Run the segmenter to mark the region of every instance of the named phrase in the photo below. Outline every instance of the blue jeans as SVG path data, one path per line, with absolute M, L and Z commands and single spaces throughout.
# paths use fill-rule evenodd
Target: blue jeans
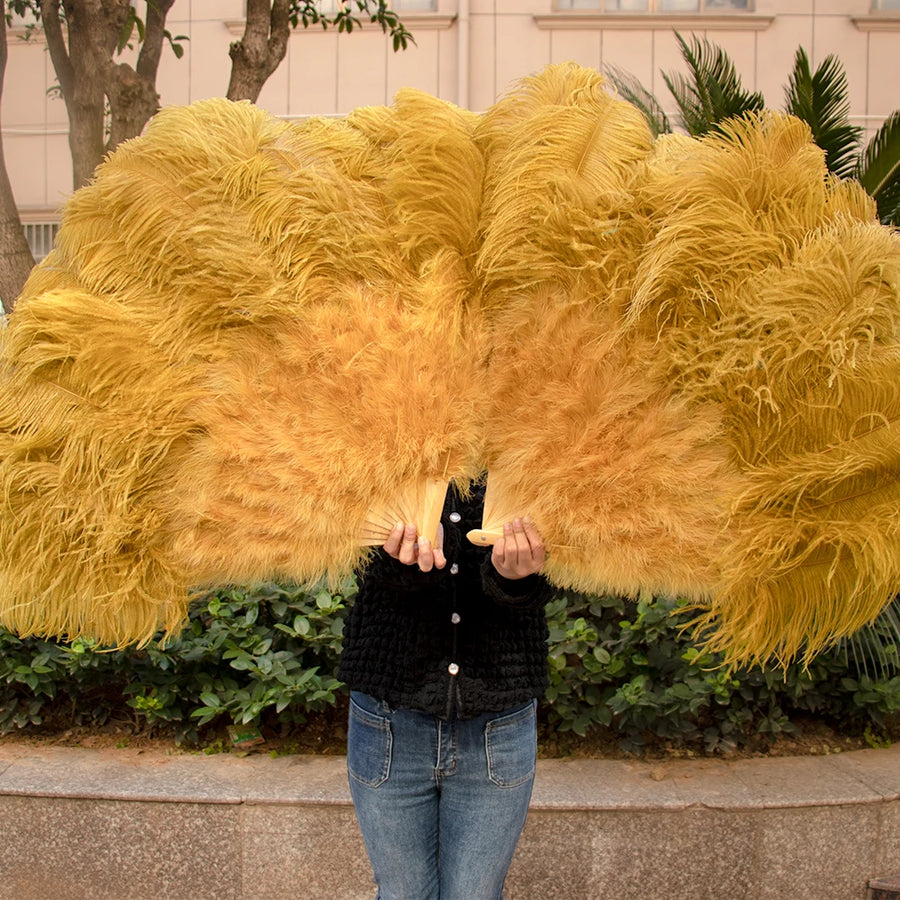
M 477 719 L 444 721 L 416 710 L 391 708 L 366 694 L 351 692 L 348 743 L 349 782 L 357 816 L 378 887 L 377 900 L 502 900 L 502 886 L 526 817 L 533 784 L 536 758 L 535 700 L 513 710 L 483 715 Z

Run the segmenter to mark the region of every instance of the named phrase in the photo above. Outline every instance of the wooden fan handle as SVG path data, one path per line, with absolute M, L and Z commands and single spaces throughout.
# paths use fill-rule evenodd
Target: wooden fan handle
M 467 537 L 470 542 L 478 546 L 492 546 L 498 542 L 503 536 L 502 530 L 497 531 L 478 529 L 474 529 L 467 532 Z

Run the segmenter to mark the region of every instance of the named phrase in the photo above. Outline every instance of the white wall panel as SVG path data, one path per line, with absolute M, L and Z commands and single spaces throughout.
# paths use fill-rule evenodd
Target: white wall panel
M 817 16 L 815 26 L 815 51 L 812 66 L 818 66 L 829 54 L 835 54 L 844 66 L 848 81 L 850 101 L 852 110 L 864 113 L 866 108 L 868 35 L 856 28 L 848 16 Z
M 880 119 L 885 118 L 893 111 L 900 108 L 900 32 L 870 32 L 868 36 L 868 97 L 865 111 L 869 115 Z M 870 119 L 870 124 L 877 128 L 881 123 Z
M 553 12 L 553 0 L 495 0 L 495 7 L 497 15 L 501 16 L 526 14 L 531 15 L 545 15 Z
M 772 24 L 768 30 L 760 34 L 758 43 L 757 80 L 758 89 L 762 91 L 769 107 L 777 109 L 784 109 L 784 88 L 788 81 L 798 47 L 803 47 L 809 56 L 811 52 L 812 40 L 812 18 L 807 16 L 779 16 Z
M 231 67 L 231 62 L 228 52 L 229 44 L 236 39 L 227 29 L 223 20 L 203 20 L 192 23 L 190 47 L 182 60 L 172 59 L 170 53 L 163 61 L 167 68 L 184 66 L 187 61 L 189 74 L 189 93 L 191 101 L 213 97 L 223 97 L 227 92 Z M 162 103 L 169 104 L 168 99 L 163 94 Z
M 436 67 L 438 80 L 437 94 L 440 98 L 459 105 L 458 86 L 458 76 L 459 70 L 458 49 L 459 33 L 457 28 L 451 29 L 442 29 L 438 31 L 438 42 Z
M 813 15 L 816 0 L 775 0 L 770 4 L 771 12 L 779 16 L 799 14 L 809 16 Z M 762 4 L 757 3 L 757 8 L 760 8 Z
M 195 21 L 206 19 L 216 21 L 230 20 L 234 21 L 244 19 L 245 0 L 178 0 L 166 20 L 171 20 L 174 15 L 180 20 L 187 19 Z
M 47 207 L 48 203 L 46 184 L 47 162 L 46 148 L 47 138 L 14 133 L 4 133 L 3 143 L 4 157 L 14 196 L 17 206 L 22 209 Z M 67 158 L 65 167 L 69 174 L 69 186 L 71 186 L 71 163 Z
M 677 73 L 687 74 L 687 67 L 684 61 L 679 43 L 673 33 L 665 31 L 656 31 L 652 33 L 653 49 L 653 78 L 651 89 L 660 101 L 664 109 L 670 113 L 676 108 L 675 104 L 662 76 L 663 71 L 670 76 Z
M 316 114 L 335 114 L 338 109 L 338 41 L 345 37 L 332 30 L 324 31 L 319 26 L 308 30 L 294 33 L 289 44 L 290 63 L 289 72 L 289 115 L 302 116 Z
M 439 31 L 432 29 L 419 29 L 415 32 L 416 44 L 409 44 L 407 49 L 394 52 L 389 37 L 384 38 L 387 43 L 387 102 L 392 102 L 397 90 L 406 87 L 412 87 L 437 95 L 439 79 Z
M 625 30 L 607 30 L 602 33 L 601 40 L 602 63 L 619 68 L 635 77 L 647 88 L 655 91 L 654 82 L 659 80 L 658 68 L 655 64 L 654 43 L 653 33 L 646 30 L 637 31 Z
M 744 89 L 752 92 L 757 90 L 758 74 L 757 44 L 758 38 L 758 32 L 737 31 L 733 32 L 725 31 L 710 31 L 703 35 L 707 40 L 723 49 L 730 57 L 741 79 Z
M 290 72 L 293 62 L 293 54 L 287 51 L 285 58 L 276 70 L 266 81 L 261 90 L 257 101 L 258 105 L 276 115 L 283 116 L 290 112 L 291 87 L 290 78 Z M 293 42 L 289 41 L 288 47 L 290 48 Z M 227 92 L 227 82 L 225 89 Z
M 473 13 L 471 17 L 469 87 L 469 108 L 476 111 L 482 111 L 493 103 L 497 94 L 496 66 L 497 22 L 494 16 Z
M 469 4 L 470 14 L 475 15 L 487 15 L 491 16 L 495 15 L 496 9 L 496 0 L 470 0 Z
M 599 69 L 601 62 L 601 32 L 592 30 L 578 31 L 559 30 L 550 32 L 550 52 L 551 62 L 555 63 L 573 61 L 584 66 Z
M 341 35 L 337 44 L 338 68 L 338 112 L 346 113 L 358 106 L 369 105 L 383 105 L 387 102 L 386 57 L 387 50 L 384 39 L 380 32 L 354 32 L 349 35 Z
M 497 44 L 496 75 L 496 96 L 502 95 L 521 77 L 536 73 L 550 62 L 550 32 L 537 29 L 531 16 L 519 15 L 497 16 L 498 39 Z
M 814 0 L 814 14 L 818 17 L 828 15 L 835 15 L 843 17 L 867 15 L 871 9 L 871 0 Z
M 8 40 L 8 56 L 2 100 L 2 122 L 4 129 L 11 128 L 43 126 L 47 119 L 47 89 L 53 82 L 49 77 L 48 69 L 52 72 L 45 44 L 35 46 L 11 36 Z
M 72 167 L 67 135 L 52 134 L 47 136 L 44 151 L 46 163 L 46 169 L 44 181 L 44 199 L 41 205 L 51 208 L 60 208 L 72 191 Z

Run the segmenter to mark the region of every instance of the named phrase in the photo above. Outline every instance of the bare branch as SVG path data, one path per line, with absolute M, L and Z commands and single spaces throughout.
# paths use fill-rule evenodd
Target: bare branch
M 167 14 L 174 4 L 174 0 L 149 0 L 147 7 L 145 34 L 136 66 L 136 71 L 139 76 L 155 84 L 165 38 L 165 27 Z
M 67 49 L 59 13 L 60 7 L 60 0 L 44 0 L 41 4 L 41 18 L 49 52 L 64 97 L 70 97 L 74 91 L 75 83 L 74 69 Z
M 5 313 L 11 312 L 15 301 L 22 289 L 34 262 L 31 252 L 24 234 L 8 175 L 2 145 L 2 132 L 0 132 L 0 296 Z M 6 25 L 5 16 L 0 16 L 0 96 L 2 92 L 8 53 Z
M 233 62 L 227 96 L 231 100 L 248 99 L 255 102 L 266 80 L 277 68 L 285 56 L 291 27 L 289 9 L 289 0 L 247 0 L 247 16 L 244 34 L 241 40 L 232 44 L 228 52 Z

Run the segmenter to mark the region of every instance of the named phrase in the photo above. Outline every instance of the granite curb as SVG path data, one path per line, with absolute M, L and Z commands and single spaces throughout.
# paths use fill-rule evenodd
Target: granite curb
M 697 807 L 726 810 L 858 805 L 900 800 L 900 743 L 890 748 L 854 751 L 826 756 L 712 760 L 634 761 L 589 759 L 540 760 L 531 809 L 586 810 L 680 810 Z M 97 751 L 83 748 L 0 746 L 0 795 L 143 801 L 238 804 L 247 803 L 351 805 L 343 756 L 300 755 L 279 757 L 181 753 L 161 757 L 130 749 Z
M 130 748 L 103 750 L 0 744 L 0 900 L 305 900 L 371 900 L 375 890 L 347 787 L 344 756 L 243 756 L 179 753 L 163 756 Z M 527 824 L 506 884 L 505 900 L 864 900 L 869 882 L 900 872 L 900 746 L 896 747 L 815 757 L 649 762 L 621 760 L 541 760 Z

